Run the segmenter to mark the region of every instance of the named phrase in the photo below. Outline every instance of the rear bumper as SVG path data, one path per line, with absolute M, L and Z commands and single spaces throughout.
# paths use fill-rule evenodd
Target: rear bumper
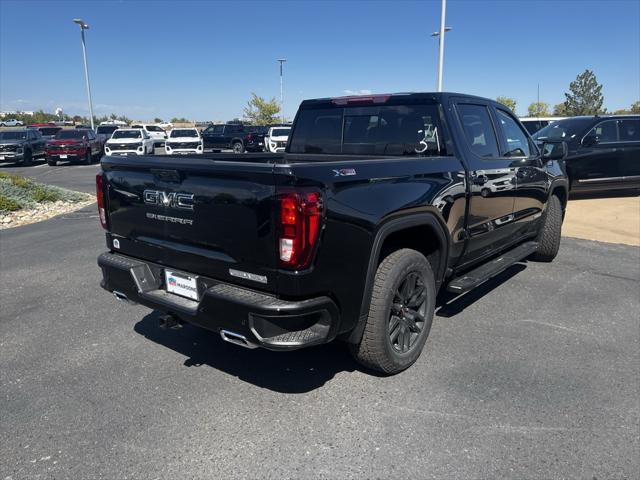
M 328 342 L 336 336 L 339 314 L 335 303 L 328 297 L 318 297 L 293 301 L 284 300 L 270 295 L 203 277 L 196 277 L 201 300 L 195 301 L 169 293 L 165 291 L 163 267 L 159 265 L 106 251 L 97 258 L 103 274 L 102 287 L 111 292 L 116 292 L 131 301 L 173 315 L 186 322 L 212 331 L 232 333 L 245 337 L 251 346 L 258 346 L 272 350 L 291 350 Z

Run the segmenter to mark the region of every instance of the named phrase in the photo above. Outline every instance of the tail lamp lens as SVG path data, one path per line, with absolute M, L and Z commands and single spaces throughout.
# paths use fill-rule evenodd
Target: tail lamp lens
M 107 230 L 107 219 L 104 198 L 104 181 L 102 173 L 96 174 L 96 189 L 97 203 L 99 214 L 100 222 L 103 228 Z
M 301 269 L 306 268 L 310 265 L 313 253 L 319 237 L 322 215 L 322 202 L 319 192 L 292 192 L 283 194 L 280 198 L 280 220 L 279 257 L 281 266 L 294 269 Z

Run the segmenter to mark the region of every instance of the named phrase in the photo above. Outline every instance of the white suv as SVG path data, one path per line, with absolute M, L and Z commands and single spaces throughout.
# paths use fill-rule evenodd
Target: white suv
M 166 133 L 160 126 L 151 124 L 134 124 L 129 128 L 143 129 L 154 141 L 154 147 L 159 147 L 163 146 L 167 137 Z
M 203 141 L 198 130 L 195 128 L 179 128 L 171 130 L 165 144 L 165 151 L 167 155 L 180 154 L 203 154 Z
M 276 127 L 271 127 L 265 137 L 264 142 L 265 149 L 269 152 L 276 153 L 284 152 L 287 144 L 289 135 L 292 127 L 286 126 L 278 126 Z
M 143 129 L 122 128 L 114 131 L 111 137 L 105 144 L 105 152 L 107 156 L 120 155 L 152 155 L 154 152 L 154 141 Z

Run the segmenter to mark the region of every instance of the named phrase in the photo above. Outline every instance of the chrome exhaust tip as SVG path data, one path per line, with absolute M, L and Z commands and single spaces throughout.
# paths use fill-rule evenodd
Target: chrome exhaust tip
M 220 332 L 221 338 L 225 341 L 250 349 L 254 349 L 259 346 L 249 341 L 248 341 L 246 337 L 237 333 L 222 329 Z
M 137 303 L 127 298 L 126 294 L 125 294 L 119 291 L 114 290 L 112 293 L 118 301 L 131 305 Z

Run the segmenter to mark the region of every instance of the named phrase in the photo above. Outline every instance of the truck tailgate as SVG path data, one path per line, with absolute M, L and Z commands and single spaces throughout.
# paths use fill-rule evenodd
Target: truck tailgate
M 252 161 L 237 161 L 215 160 L 205 157 L 105 157 L 102 162 L 105 179 L 110 241 L 114 250 L 189 273 L 246 284 L 259 289 L 269 290 L 275 286 L 276 255 L 273 164 L 271 159 Z M 256 275 L 261 281 L 240 278 L 232 270 Z

